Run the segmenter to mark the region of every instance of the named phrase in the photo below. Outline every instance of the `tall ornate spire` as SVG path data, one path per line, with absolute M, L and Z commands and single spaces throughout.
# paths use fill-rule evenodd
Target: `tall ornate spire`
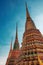
M 27 30 L 32 29 L 36 29 L 36 27 L 33 21 L 30 16 L 29 11 L 28 13 L 27 2 L 26 4 L 26 25 L 25 29 Z
M 18 26 L 16 22 L 16 32 L 15 43 L 18 43 L 18 28 L 17 30 Z
M 13 50 L 18 50 L 19 48 L 18 36 L 18 28 L 17 30 L 18 27 L 16 22 L 16 35 L 14 45 Z
M 28 11 L 27 4 L 25 1 L 26 9 L 26 19 L 30 18 L 30 15 Z

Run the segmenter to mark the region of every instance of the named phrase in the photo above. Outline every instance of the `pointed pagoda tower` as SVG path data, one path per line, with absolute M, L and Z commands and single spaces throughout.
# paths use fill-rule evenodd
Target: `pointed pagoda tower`
M 38 59 L 38 55 L 41 56 L 41 60 L 43 57 L 43 50 L 42 52 L 43 49 L 40 47 L 43 47 L 43 39 L 42 35 L 38 29 L 36 27 L 33 21 L 30 16 L 29 11 L 28 13 L 27 3 L 26 5 L 26 18 L 25 31 L 23 37 L 22 47 L 23 55 L 23 63 L 26 65 L 39 65 Z
M 12 40 L 11 42 L 10 51 L 8 57 L 6 64 L 7 65 L 16 65 L 15 62 L 16 64 L 16 59 L 17 59 L 20 53 L 19 47 L 18 34 L 17 23 L 16 26 L 16 35 L 14 45 L 12 50 Z
M 18 50 L 19 49 L 19 45 L 18 36 L 18 28 L 17 30 L 18 26 L 16 22 L 16 35 L 14 45 L 13 50 Z
M 23 35 L 22 47 L 21 50 L 22 54 L 20 56 L 18 62 L 17 60 L 17 65 L 39 65 L 38 56 L 38 54 L 41 58 L 42 61 L 43 57 L 43 39 L 42 35 L 38 29 L 36 27 L 33 21 L 30 16 L 29 11 L 28 13 L 27 3 L 26 5 L 26 18 L 25 31 Z M 19 61 L 20 61 L 20 62 L 19 63 Z

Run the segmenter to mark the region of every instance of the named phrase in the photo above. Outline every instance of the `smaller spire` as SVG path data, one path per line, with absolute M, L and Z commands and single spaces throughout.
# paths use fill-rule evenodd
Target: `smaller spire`
M 16 22 L 16 40 L 18 40 L 18 28 L 17 30 L 18 26 Z
M 10 51 L 12 50 L 12 40 L 11 40 Z
M 14 45 L 13 50 L 16 50 L 17 49 L 18 51 L 19 47 L 18 36 L 18 26 L 16 22 L 16 35 Z

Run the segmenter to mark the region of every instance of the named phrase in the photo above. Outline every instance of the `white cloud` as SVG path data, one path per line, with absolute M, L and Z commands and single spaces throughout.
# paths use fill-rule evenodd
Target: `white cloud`
M 0 65 L 5 65 L 7 57 L 8 56 L 4 57 L 0 57 Z
M 35 23 L 37 27 L 41 32 L 43 35 L 43 14 L 40 14 L 36 16 L 35 19 Z

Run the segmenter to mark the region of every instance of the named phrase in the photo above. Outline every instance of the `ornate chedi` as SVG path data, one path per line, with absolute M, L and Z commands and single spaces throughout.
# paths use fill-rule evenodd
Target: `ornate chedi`
M 9 54 L 6 65 L 39 65 L 38 56 L 40 56 L 40 59 L 43 60 L 43 37 L 41 33 L 36 27 L 33 21 L 30 16 L 29 11 L 28 13 L 27 3 L 26 6 L 26 18 L 25 31 L 23 35 L 22 46 L 19 50 L 19 46 L 18 39 L 17 30 L 17 26 L 16 29 L 16 36 L 14 46 L 12 50 L 12 43 L 11 46 L 10 53 Z
M 10 50 L 7 60 L 6 65 L 15 65 L 16 60 L 20 54 L 19 46 L 18 37 L 17 26 L 16 24 L 16 35 L 14 45 L 13 50 L 12 47 L 12 41 L 11 44 Z
M 37 29 L 33 21 L 30 16 L 28 11 L 27 4 L 26 5 L 26 18 L 25 31 L 23 35 L 23 39 L 21 51 L 22 52 L 18 59 L 20 60 L 17 60 L 16 65 L 39 65 L 38 56 L 40 56 L 40 59 L 43 60 L 43 37 L 39 30 Z

